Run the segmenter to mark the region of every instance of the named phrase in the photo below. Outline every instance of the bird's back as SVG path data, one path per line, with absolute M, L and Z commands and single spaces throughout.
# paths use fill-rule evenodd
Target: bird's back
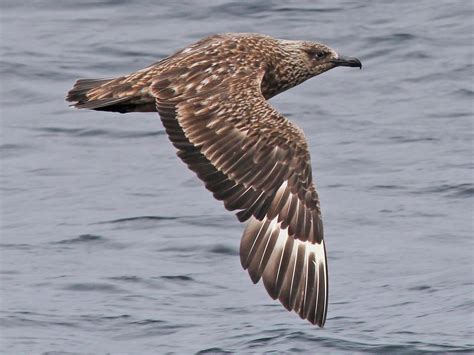
M 81 79 L 77 81 L 66 97 L 67 101 L 73 102 L 75 107 L 104 111 L 110 111 L 123 113 L 130 112 L 156 112 L 155 99 L 149 90 L 155 78 L 165 72 L 169 73 L 170 78 L 177 77 L 186 73 L 189 67 L 195 67 L 201 71 L 207 71 L 218 80 L 222 77 L 230 74 L 242 68 L 258 69 L 266 59 L 275 41 L 272 37 L 255 34 L 222 34 L 208 37 L 193 44 L 141 70 L 121 77 L 110 79 Z M 188 80 L 190 86 L 193 81 L 192 76 Z

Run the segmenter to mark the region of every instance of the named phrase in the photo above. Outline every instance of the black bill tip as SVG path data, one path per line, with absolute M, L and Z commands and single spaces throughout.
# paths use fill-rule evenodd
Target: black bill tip
M 359 59 L 358 59 L 354 57 L 343 56 L 339 55 L 337 59 L 333 59 L 331 62 L 335 64 L 335 66 L 340 66 L 355 67 L 359 67 L 361 70 L 362 68 L 362 64 Z

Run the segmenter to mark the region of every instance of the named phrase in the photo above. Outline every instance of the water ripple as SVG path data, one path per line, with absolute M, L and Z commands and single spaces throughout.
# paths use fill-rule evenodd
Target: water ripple
M 446 196 L 453 198 L 470 198 L 474 196 L 474 183 L 461 183 L 459 184 L 443 184 L 426 188 L 421 189 L 413 192 L 415 194 L 446 194 Z
M 56 242 L 53 243 L 56 244 L 72 244 L 85 243 L 103 241 L 106 239 L 103 237 L 98 235 L 88 234 L 82 234 L 75 238 L 71 239 L 67 239 Z
M 231 354 L 235 352 L 225 350 L 219 347 L 212 347 L 210 348 L 204 349 L 196 352 L 196 354 Z
M 186 275 L 165 275 L 159 277 L 166 280 L 175 281 L 183 281 L 188 282 L 193 281 L 195 280 L 191 277 Z
M 116 286 L 112 284 L 93 282 L 86 282 L 82 283 L 72 283 L 67 285 L 62 288 L 65 290 L 71 291 L 90 292 L 109 292 L 111 293 L 122 292 L 122 290 Z
M 227 245 L 216 245 L 214 246 L 213 246 L 208 250 L 212 253 L 226 255 L 233 255 L 231 256 L 239 255 L 239 252 L 237 248 Z
M 118 224 L 134 222 L 153 221 L 162 221 L 175 220 L 179 218 L 180 217 L 160 216 L 139 216 L 135 217 L 131 217 L 121 218 L 113 220 L 98 222 L 92 224 Z
M 54 127 L 45 127 L 43 128 L 35 128 L 36 132 L 37 131 L 43 132 L 43 136 L 56 136 L 83 137 L 103 137 L 117 139 L 128 139 L 143 138 L 150 137 L 161 136 L 165 134 L 165 132 L 161 130 L 159 131 L 129 131 L 106 129 L 108 130 L 102 129 L 76 128 Z

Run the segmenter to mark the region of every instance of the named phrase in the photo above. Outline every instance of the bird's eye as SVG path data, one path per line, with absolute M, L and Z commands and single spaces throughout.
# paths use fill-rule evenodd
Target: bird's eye
M 319 52 L 319 51 L 315 53 L 314 52 L 314 57 L 318 59 L 320 59 L 324 58 L 326 54 L 323 52 Z
M 308 53 L 311 58 L 316 59 L 321 59 L 325 57 L 326 55 L 326 53 L 325 52 L 318 49 L 312 48 L 314 49 L 309 50 Z
M 319 48 L 311 48 L 306 51 L 306 52 L 311 59 L 315 59 L 319 60 L 324 58 L 326 57 L 328 53 L 323 50 Z

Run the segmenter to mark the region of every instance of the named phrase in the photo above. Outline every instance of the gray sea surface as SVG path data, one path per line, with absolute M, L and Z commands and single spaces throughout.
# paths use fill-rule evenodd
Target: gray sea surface
M 474 351 L 473 224 L 473 64 L 474 2 L 470 1 L 156 1 L 145 0 L 29 1 L 2 0 L 0 9 L 1 79 L 1 246 L 0 263 L 1 352 L 5 354 L 314 353 L 405 353 Z M 77 78 L 113 77 L 136 71 L 207 35 L 223 32 L 260 32 L 280 38 L 322 41 L 343 54 L 360 57 L 364 69 L 336 68 L 270 100 L 272 104 L 305 131 L 312 157 L 313 173 L 321 199 L 328 254 L 330 284 L 328 317 L 324 330 L 311 325 L 269 298 L 262 284 L 254 285 L 240 265 L 238 250 L 243 227 L 177 158 L 157 114 L 95 112 L 70 108 L 63 98 Z

